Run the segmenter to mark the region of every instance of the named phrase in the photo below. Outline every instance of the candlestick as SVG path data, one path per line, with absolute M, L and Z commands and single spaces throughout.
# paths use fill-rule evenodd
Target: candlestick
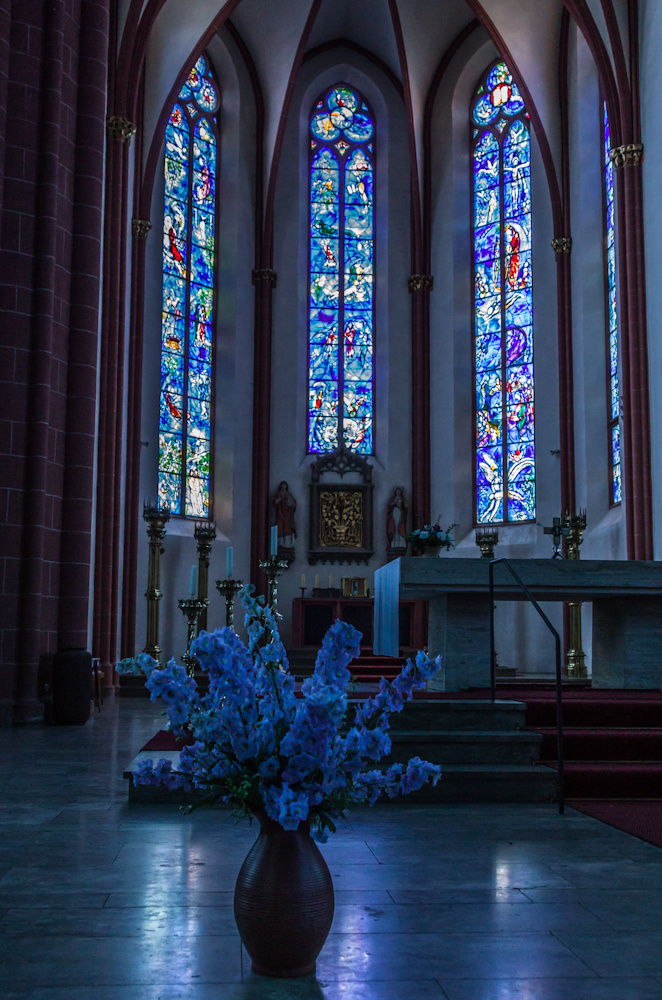
M 233 571 L 233 546 L 228 546 L 226 552 L 226 577 L 231 580 Z
M 270 555 L 273 557 L 277 556 L 278 546 L 278 527 L 275 525 L 271 527 L 270 550 Z
M 234 600 L 236 595 L 243 585 L 243 581 L 230 579 L 216 581 L 216 588 L 225 600 L 226 608 L 226 625 L 229 629 L 234 627 Z
M 210 555 L 212 544 L 216 536 L 215 524 L 205 521 L 196 523 L 194 533 L 197 544 L 198 559 L 197 600 L 204 601 L 208 599 L 208 574 L 210 562 Z M 207 606 L 198 615 L 197 624 L 197 634 L 207 630 Z
M 177 604 L 187 618 L 187 643 L 186 652 L 182 657 L 188 675 L 193 676 L 195 672 L 195 668 L 199 665 L 197 659 L 191 655 L 190 650 L 191 643 L 195 635 L 197 620 L 198 616 L 202 610 L 206 608 L 209 602 L 207 600 L 201 601 L 197 599 L 180 599 Z
M 166 533 L 165 526 L 171 516 L 168 507 L 159 507 L 152 504 L 151 500 L 144 503 L 143 512 L 143 518 L 146 522 L 149 542 L 148 580 L 145 596 L 147 600 L 147 627 L 146 644 L 143 650 L 159 662 L 161 654 L 161 650 L 158 644 L 159 616 L 159 602 L 162 596 L 160 589 L 160 556 L 162 551 L 161 543 Z
M 269 582 L 269 603 L 275 612 L 277 601 L 278 577 L 288 568 L 289 564 L 286 560 L 279 560 L 277 556 L 273 556 L 269 559 L 265 560 L 260 560 L 259 565 L 264 571 Z

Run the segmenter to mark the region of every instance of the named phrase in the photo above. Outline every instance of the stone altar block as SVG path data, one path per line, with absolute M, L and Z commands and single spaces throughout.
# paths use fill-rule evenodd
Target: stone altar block
M 662 562 L 540 559 L 511 559 L 510 564 L 536 600 L 593 602 L 593 654 L 592 683 L 594 687 L 662 688 Z M 432 656 L 442 654 L 443 672 L 430 686 L 448 690 L 490 685 L 489 615 L 489 560 L 446 557 L 435 559 L 405 556 L 375 571 L 375 628 L 374 651 L 376 655 L 397 655 L 397 602 L 400 597 L 429 600 L 428 652 Z M 494 573 L 494 600 L 527 600 L 505 566 L 497 563 Z M 550 663 L 554 662 L 553 639 L 550 633 Z

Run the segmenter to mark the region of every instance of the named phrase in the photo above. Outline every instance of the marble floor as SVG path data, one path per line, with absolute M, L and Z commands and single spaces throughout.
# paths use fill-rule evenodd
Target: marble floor
M 356 810 L 324 849 L 336 888 L 336 922 L 318 961 L 317 978 L 279 982 L 252 976 L 234 925 L 231 905 L 234 879 L 255 832 L 222 810 L 182 816 L 174 806 L 129 805 L 121 770 L 162 723 L 159 708 L 139 699 L 110 699 L 86 726 L 0 729 L 0 997 L 4 1000 L 457 1000 L 642 1000 L 662 996 L 662 851 L 571 810 L 562 818 L 553 805 L 388 805 Z

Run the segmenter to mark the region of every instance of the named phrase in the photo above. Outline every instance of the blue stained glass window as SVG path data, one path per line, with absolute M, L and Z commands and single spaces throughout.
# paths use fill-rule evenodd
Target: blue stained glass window
M 212 116 L 220 104 L 218 90 L 205 57 L 201 56 L 193 67 L 172 110 L 166 127 L 165 140 L 161 394 L 159 438 L 159 502 L 173 513 L 202 519 L 210 516 L 212 365 L 212 336 L 214 299 L 216 188 L 218 141 L 217 123 Z
M 476 522 L 480 524 L 521 522 L 536 519 L 532 286 L 531 261 L 531 150 L 529 121 L 521 95 L 505 63 L 499 62 L 485 75 L 474 96 L 471 117 L 473 170 L 474 326 Z
M 618 328 L 616 294 L 615 208 L 614 199 L 613 166 L 610 157 L 610 131 L 606 105 L 603 104 L 604 143 L 603 147 L 605 175 L 605 211 L 607 316 L 608 338 L 608 362 L 609 378 L 608 401 L 608 421 L 610 445 L 610 466 L 611 472 L 610 501 L 612 505 L 620 503 L 622 499 L 620 434 L 619 425 L 619 379 L 618 356 Z
M 374 118 L 364 99 L 352 88 L 336 84 L 315 103 L 310 120 L 309 358 L 308 450 L 315 453 L 333 451 L 342 441 L 349 450 L 369 455 L 373 450 L 374 219 L 373 214 L 374 160 Z

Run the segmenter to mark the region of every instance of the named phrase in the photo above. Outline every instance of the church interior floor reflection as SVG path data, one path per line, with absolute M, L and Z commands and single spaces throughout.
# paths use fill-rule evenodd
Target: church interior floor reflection
M 235 876 L 256 832 L 223 810 L 181 815 L 175 805 L 128 805 L 123 768 L 162 723 L 160 708 L 140 699 L 110 699 L 84 727 L 17 727 L 0 730 L 0 995 L 6 1000 L 443 1000 L 640 1000 L 662 996 L 662 850 L 570 809 L 560 817 L 555 805 L 497 804 L 384 805 L 354 811 L 323 849 L 335 883 L 336 911 L 333 929 L 318 960 L 316 979 L 277 981 L 252 976 L 234 924 L 232 902 Z

